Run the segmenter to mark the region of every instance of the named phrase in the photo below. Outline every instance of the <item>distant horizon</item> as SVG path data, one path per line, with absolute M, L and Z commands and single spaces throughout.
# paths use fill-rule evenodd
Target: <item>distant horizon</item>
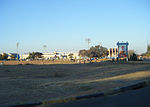
M 91 43 L 90 46 L 93 46 L 101 44 L 103 47 L 110 48 L 117 48 L 117 42 L 125 41 L 124 42 L 129 41 L 129 50 L 133 50 L 139 54 L 147 52 L 147 42 L 150 43 L 150 1 L 148 0 L 86 0 L 26 0 L 0 0 L 0 35 L 1 39 L 0 46 L 0 53 L 4 52 L 8 53 L 12 53 L 17 52 L 16 44 L 19 42 L 19 53 L 23 54 L 30 52 L 51 52 L 55 51 L 70 52 L 77 52 L 83 49 L 88 49 L 88 45 L 86 41 L 87 37 L 91 39 Z
M 76 51 L 64 51 L 63 50 L 61 51 L 61 50 L 51 50 L 51 51 L 48 51 L 48 50 L 41 50 L 41 51 L 24 52 L 24 53 L 18 52 L 19 54 L 28 54 L 33 52 L 40 52 L 40 53 L 53 53 L 53 52 L 63 52 L 63 53 L 78 53 L 80 50 L 88 50 L 88 48 L 84 48 L 84 49 L 76 50 Z M 116 45 L 116 47 L 109 47 L 109 48 L 104 46 L 103 47 L 107 48 L 108 50 L 109 48 L 118 48 L 118 46 Z M 16 52 L 2 52 L 2 53 L 17 53 L 17 49 L 16 49 Z M 130 46 L 130 43 L 127 41 L 126 42 L 123 41 L 117 41 L 121 43 L 122 42 L 122 43 L 125 43 L 128 42 Z M 147 50 L 144 52 L 143 53 L 138 53 L 134 50 L 136 54 L 142 54 L 147 52 Z M 97 44 L 97 45 L 101 45 L 102 46 L 101 44 Z M 129 50 L 133 50 L 129 48 Z M 96 46 L 96 45 L 93 45 L 93 46 Z M 90 46 L 90 49 L 92 46 Z M 116 43 L 117 44 L 117 43 Z M 148 44 L 147 44 L 148 45 Z M 150 44 L 149 45 L 150 45 Z

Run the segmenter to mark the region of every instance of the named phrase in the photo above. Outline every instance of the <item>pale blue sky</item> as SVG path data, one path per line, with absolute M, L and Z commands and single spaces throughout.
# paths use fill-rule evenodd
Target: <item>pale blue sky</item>
M 46 50 L 47 52 L 58 51 L 77 51 L 81 49 L 87 49 L 87 44 L 85 41 L 86 38 L 91 38 L 91 46 L 96 45 L 101 43 L 105 47 L 109 48 L 113 47 L 117 47 L 116 44 L 119 41 L 129 41 L 129 49 L 133 49 L 138 53 L 146 52 L 147 38 L 148 36 L 150 40 L 150 0 L 0 0 L 0 52 L 16 52 L 16 43 L 19 42 L 19 53 L 25 53 L 35 51 L 43 52 L 43 45 L 47 45 Z

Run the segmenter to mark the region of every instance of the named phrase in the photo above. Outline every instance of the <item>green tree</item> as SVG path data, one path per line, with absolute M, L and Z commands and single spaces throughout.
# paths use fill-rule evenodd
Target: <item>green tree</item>
M 2 59 L 5 60 L 8 58 L 8 55 L 5 53 L 2 54 Z
M 31 52 L 33 53 L 29 53 L 29 55 L 27 59 L 35 59 L 42 58 L 42 56 L 43 54 L 39 52 Z
M 103 47 L 99 45 L 98 45 L 94 47 L 91 47 L 90 50 L 91 54 L 90 57 L 102 57 L 107 56 L 107 48 Z
M 134 52 L 133 54 L 130 58 L 131 61 L 137 61 L 137 56 Z
M 0 53 L 0 61 L 2 59 L 2 55 Z
M 96 57 L 99 58 L 100 57 L 104 57 L 108 55 L 107 48 L 103 47 L 99 45 L 95 45 L 97 46 L 93 46 L 88 50 L 81 50 L 79 51 L 79 55 L 83 57 L 86 56 L 90 58 Z
M 83 57 L 86 56 L 87 50 L 83 49 L 85 50 L 80 50 L 79 52 L 79 56 Z
M 147 48 L 147 51 L 145 55 L 149 57 L 150 55 L 150 43 Z
M 147 48 L 148 53 L 150 53 L 150 43 Z
M 68 55 L 70 59 L 72 59 L 74 54 L 72 53 L 71 53 Z

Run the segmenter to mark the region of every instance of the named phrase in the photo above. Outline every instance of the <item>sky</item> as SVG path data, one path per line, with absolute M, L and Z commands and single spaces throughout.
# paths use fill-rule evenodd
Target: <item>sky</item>
M 116 48 L 117 46 L 116 44 L 118 41 L 123 42 L 129 41 L 129 49 L 133 50 L 137 53 L 141 53 L 146 52 L 147 46 L 147 39 L 150 44 L 150 0 L 0 0 L 0 53 L 4 52 L 9 53 L 16 52 L 17 50 L 16 45 L 18 41 L 19 45 L 19 53 L 23 54 L 30 52 L 51 52 L 55 51 L 72 52 L 77 52 L 82 49 L 88 49 L 88 45 L 86 41 L 87 37 L 91 39 L 90 46 L 101 45 L 107 48 Z M 45 49 L 42 47 L 46 45 Z

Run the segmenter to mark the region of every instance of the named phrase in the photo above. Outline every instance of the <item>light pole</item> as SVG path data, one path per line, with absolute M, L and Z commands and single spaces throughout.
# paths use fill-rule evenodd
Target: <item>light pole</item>
M 149 37 L 147 35 L 147 53 L 149 50 L 148 51 L 149 44 Z
M 17 49 L 17 61 L 18 59 L 18 51 L 19 43 L 18 41 L 16 45 Z
M 89 49 L 91 41 L 91 39 L 90 38 L 86 38 L 86 42 L 88 43 L 88 49 Z
M 43 45 L 43 48 L 45 52 L 47 46 L 45 45 Z

